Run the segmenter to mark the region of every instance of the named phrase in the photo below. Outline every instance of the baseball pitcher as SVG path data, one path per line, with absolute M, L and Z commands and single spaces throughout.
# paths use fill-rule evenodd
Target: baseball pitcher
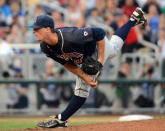
M 62 28 L 54 28 L 54 21 L 50 16 L 46 15 L 42 15 L 38 16 L 35 23 L 30 27 L 33 28 L 33 32 L 36 37 L 37 41 L 39 41 L 42 52 L 46 54 L 46 56 L 51 58 L 57 62 L 61 64 L 68 70 L 77 76 L 75 89 L 74 94 L 68 105 L 64 111 L 60 114 L 53 116 L 49 119 L 45 121 L 41 122 L 36 125 L 39 127 L 46 128 L 67 127 L 67 120 L 83 105 L 89 94 L 90 88 L 96 88 L 98 83 L 96 79 L 102 68 L 105 62 L 108 58 L 112 58 L 117 55 L 121 48 L 131 28 L 139 24 L 146 25 L 147 21 L 142 10 L 140 8 L 136 8 L 132 15 L 126 24 L 125 24 L 114 33 L 110 40 L 108 40 L 103 29 L 95 27 L 87 28 L 66 27 Z

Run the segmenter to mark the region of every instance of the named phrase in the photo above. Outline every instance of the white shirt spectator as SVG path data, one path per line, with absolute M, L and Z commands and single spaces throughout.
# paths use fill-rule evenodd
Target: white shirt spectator
M 6 56 L 14 54 L 13 53 L 13 51 L 9 45 L 6 41 L 2 40 L 0 43 L 0 56 Z

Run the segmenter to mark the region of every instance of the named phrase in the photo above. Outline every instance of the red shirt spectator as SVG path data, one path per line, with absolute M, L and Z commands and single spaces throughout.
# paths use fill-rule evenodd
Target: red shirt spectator
M 122 8 L 124 14 L 125 14 L 129 19 L 131 15 L 136 8 L 136 6 L 130 7 L 128 7 L 124 5 Z
M 137 7 L 134 1 L 135 0 L 126 0 L 125 3 L 125 4 L 122 8 L 124 14 L 125 14 L 129 19 L 131 15 L 136 8 Z

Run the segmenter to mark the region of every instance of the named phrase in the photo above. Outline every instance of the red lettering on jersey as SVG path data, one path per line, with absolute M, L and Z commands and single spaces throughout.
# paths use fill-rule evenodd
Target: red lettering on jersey
M 84 55 L 76 52 L 71 52 L 73 53 L 64 53 L 60 55 L 57 55 L 57 57 L 65 60 L 65 61 L 74 60 L 72 61 L 76 64 L 81 64 L 82 62 L 83 56 Z

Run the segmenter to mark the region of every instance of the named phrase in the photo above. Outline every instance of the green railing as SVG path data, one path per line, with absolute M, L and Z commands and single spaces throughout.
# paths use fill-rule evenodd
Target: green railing
M 57 84 L 64 85 L 64 87 L 67 85 L 76 83 L 75 82 L 75 80 L 41 80 L 33 79 L 35 80 L 30 80 L 16 79 L 18 80 L 1 79 L 0 82 L 0 84 L 7 84 L 11 83 L 20 84 L 35 84 L 37 88 L 36 87 L 37 101 L 38 99 L 37 105 L 37 109 L 40 109 L 41 102 L 40 89 L 40 84 L 48 84 L 52 83 Z M 106 79 L 108 80 L 98 80 L 99 82 L 99 84 L 114 84 L 116 85 L 121 84 L 134 85 L 138 85 L 143 83 L 158 84 L 165 84 L 165 79 L 149 80 L 143 80 L 145 79 L 137 80 L 132 80 L 122 79 L 110 80 Z
M 12 80 L 13 79 L 1 79 L 0 81 L 1 85 L 3 83 L 14 83 L 29 84 L 48 84 L 52 83 L 57 84 L 70 84 L 75 83 L 75 80 L 40 80 L 36 79 L 32 80 L 16 79 Z M 99 83 L 106 84 L 111 83 L 116 84 L 120 83 L 121 85 L 121 83 L 130 84 L 134 84 L 149 83 L 165 83 L 165 79 L 149 80 L 142 79 L 140 80 L 131 79 L 133 80 L 122 79 L 108 80 L 110 79 L 105 80 L 105 79 L 103 80 L 99 80 L 98 79 Z

